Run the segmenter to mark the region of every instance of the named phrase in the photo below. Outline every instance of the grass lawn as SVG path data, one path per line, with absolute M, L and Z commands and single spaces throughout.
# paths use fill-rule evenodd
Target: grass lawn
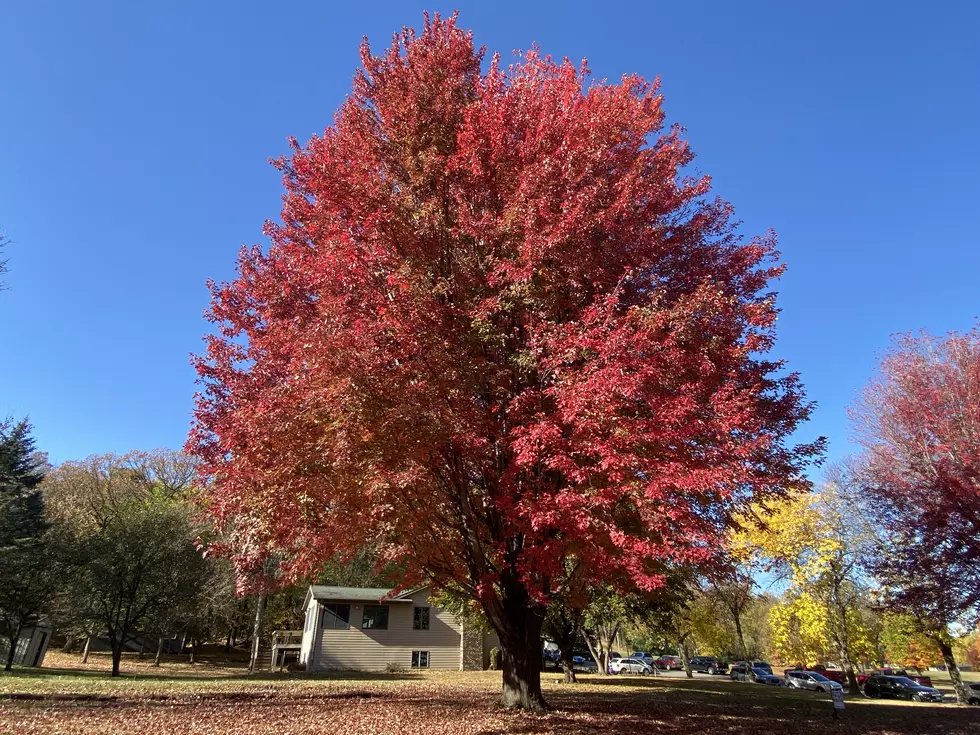
M 841 721 L 833 721 L 828 696 L 709 678 L 586 677 L 577 685 L 557 684 L 555 673 L 542 674 L 545 694 L 554 711 L 542 717 L 506 712 L 495 706 L 501 680 L 498 672 L 428 672 L 423 674 L 335 675 L 280 674 L 246 677 L 239 666 L 225 666 L 205 660 L 194 665 L 170 660 L 158 669 L 149 660 L 125 659 L 122 676 L 114 680 L 106 675 L 107 657 L 93 654 L 87 668 L 81 669 L 77 657 L 50 653 L 44 669 L 20 669 L 0 677 L 0 733 L 130 733 L 222 735 L 226 734 L 349 733 L 461 733 L 485 735 L 512 733 L 706 733 L 792 734 L 859 733 L 879 734 L 980 733 L 980 708 L 861 700 L 849 701 Z

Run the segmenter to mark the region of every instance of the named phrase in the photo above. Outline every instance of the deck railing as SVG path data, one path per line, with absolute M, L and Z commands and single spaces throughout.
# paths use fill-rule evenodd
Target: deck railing
M 272 646 L 276 648 L 283 648 L 289 646 L 302 646 L 303 630 L 279 630 L 272 633 Z

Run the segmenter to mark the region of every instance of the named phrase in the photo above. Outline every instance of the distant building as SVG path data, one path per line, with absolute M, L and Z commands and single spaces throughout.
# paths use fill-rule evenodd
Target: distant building
M 313 585 L 305 598 L 305 623 L 300 642 L 299 662 L 311 671 L 340 670 L 382 671 L 392 666 L 407 669 L 480 670 L 489 667 L 489 649 L 499 645 L 496 635 L 475 628 L 467 629 L 454 615 L 431 601 L 428 586 L 393 596 L 391 589 L 338 587 Z
M 13 663 L 19 665 L 37 667 L 42 665 L 50 640 L 51 631 L 47 618 L 41 617 L 33 627 L 24 628 L 21 632 L 16 645 Z M 9 650 L 9 641 L 5 636 L 0 638 L 0 666 L 6 663 Z

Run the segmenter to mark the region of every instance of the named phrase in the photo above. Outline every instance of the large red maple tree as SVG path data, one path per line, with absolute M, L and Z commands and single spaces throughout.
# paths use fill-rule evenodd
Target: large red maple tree
M 237 280 L 212 286 L 210 317 L 218 327 L 196 365 L 204 383 L 189 447 L 200 457 L 211 495 L 211 510 L 245 570 L 274 548 L 292 576 L 304 575 L 325 559 L 363 547 L 365 540 L 406 565 L 406 585 L 422 580 L 456 587 L 481 605 L 502 643 L 503 704 L 531 709 L 543 706 L 539 684 L 540 632 L 545 607 L 573 561 L 578 575 L 653 590 L 671 566 L 708 563 L 716 556 L 719 534 L 750 499 L 782 492 L 821 449 L 820 443 L 793 446 L 787 437 L 810 412 L 797 378 L 768 357 L 777 311 L 770 284 L 780 273 L 773 234 L 743 242 L 727 202 L 709 197 L 709 179 L 686 173 L 693 156 L 678 127 L 666 129 L 658 85 L 629 75 L 616 84 L 592 81 L 586 69 L 529 50 L 509 66 L 487 59 L 455 20 L 427 16 L 421 33 L 404 29 L 381 57 L 362 45 L 362 66 L 331 127 L 277 163 L 285 178 L 282 224 L 266 224 L 272 247 L 242 250 Z

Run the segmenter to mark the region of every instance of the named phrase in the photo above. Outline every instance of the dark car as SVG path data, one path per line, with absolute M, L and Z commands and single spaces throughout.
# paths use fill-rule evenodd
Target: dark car
M 731 679 L 745 681 L 750 680 L 750 675 L 751 667 L 749 663 L 744 661 L 737 661 L 732 663 L 729 673 Z
M 709 656 L 695 656 L 690 661 L 691 669 L 696 672 L 714 675 L 727 673 L 727 666 L 716 658 Z
M 587 673 L 596 673 L 598 670 L 598 666 L 594 659 L 590 656 L 586 657 L 586 656 L 575 655 L 572 660 L 573 664 L 573 669 L 576 671 L 581 671 Z
M 864 691 L 870 697 L 883 697 L 925 702 L 943 702 L 943 695 L 935 688 L 923 686 L 907 677 L 890 675 L 873 674 L 864 682 Z
M 859 675 L 856 680 L 862 687 L 870 675 L 900 676 L 908 678 L 920 685 L 927 687 L 932 687 L 932 680 L 928 675 L 914 674 L 910 673 L 903 669 L 895 669 L 887 667 L 874 670 L 869 674 Z
M 973 683 L 968 685 L 968 704 L 973 705 L 980 705 L 980 683 Z
M 774 686 L 782 686 L 783 680 L 773 674 L 772 672 L 762 668 L 752 668 L 750 674 L 750 680 L 756 683 Z
M 732 680 L 767 684 L 777 686 L 782 685 L 783 680 L 772 673 L 771 667 L 767 664 L 759 665 L 763 662 L 746 662 L 735 662 L 732 666 L 730 672 L 730 677 Z

